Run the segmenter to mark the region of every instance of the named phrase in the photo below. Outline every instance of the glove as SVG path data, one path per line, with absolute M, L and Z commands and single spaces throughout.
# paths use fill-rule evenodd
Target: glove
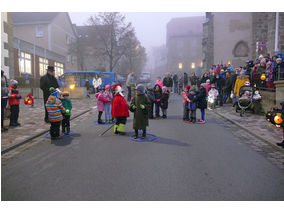
M 66 114 L 69 114 L 70 112 L 70 110 L 68 109 L 66 109 Z
M 145 106 L 141 104 L 140 103 L 140 107 L 142 110 L 145 109 Z
M 133 104 L 132 109 L 135 110 L 136 108 L 135 104 L 134 106 Z

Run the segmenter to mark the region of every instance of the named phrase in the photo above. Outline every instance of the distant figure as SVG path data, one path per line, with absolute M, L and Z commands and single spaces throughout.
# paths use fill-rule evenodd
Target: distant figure
M 98 76 L 96 73 L 95 78 L 93 78 L 93 84 L 95 91 L 95 93 L 100 92 L 97 90 L 101 87 L 102 83 L 102 80 L 99 76 L 99 74 Z
M 9 84 L 6 76 L 5 75 L 3 70 L 1 70 L 1 133 L 3 130 L 3 132 L 8 130 L 8 128 L 4 126 L 4 123 L 5 111 L 8 101 L 9 88 Z
M 55 71 L 53 66 L 48 66 L 47 70 L 47 74 L 41 77 L 40 80 L 40 87 L 43 92 L 44 103 L 44 107 L 51 93 L 50 90 L 51 87 L 55 88 L 59 88 L 59 86 L 56 78 L 55 77 Z M 44 121 L 49 124 L 48 113 L 45 106 L 45 114 Z
M 127 88 L 128 92 L 127 95 L 127 100 L 128 102 L 131 101 L 131 89 L 134 85 L 135 86 L 134 72 L 130 72 L 127 78 L 126 83 Z
M 161 89 L 163 86 L 163 82 L 161 81 L 161 77 L 157 77 L 157 79 L 155 83 L 156 86 L 158 84 L 160 87 Z
M 174 74 L 173 79 L 174 89 L 174 93 L 178 93 L 178 78 L 177 74 Z
M 173 85 L 173 81 L 172 78 L 171 78 L 169 73 L 166 73 L 165 78 L 163 80 L 163 86 L 167 87 L 168 91 L 171 92 L 171 89 Z
M 184 85 L 188 85 L 188 74 L 186 73 L 184 73 Z
M 194 72 L 190 78 L 190 80 L 191 86 L 195 86 L 196 88 L 197 84 L 197 76 L 195 74 Z

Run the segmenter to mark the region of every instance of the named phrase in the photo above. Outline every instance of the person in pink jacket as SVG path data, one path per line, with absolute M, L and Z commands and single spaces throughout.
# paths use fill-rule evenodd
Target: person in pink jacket
M 189 84 L 188 86 L 187 84 L 184 88 L 184 91 L 182 92 L 183 102 L 183 120 L 185 121 L 189 121 L 189 113 L 188 104 L 190 101 L 188 97 L 189 92 L 190 88 Z
M 161 87 L 159 88 L 163 88 L 163 83 L 161 79 L 161 77 L 157 77 L 157 81 L 155 82 L 155 86 L 157 84 Z
M 104 92 L 105 91 L 101 89 L 98 93 L 95 94 L 97 95 L 95 95 L 98 100 L 97 101 L 97 108 L 99 113 L 98 114 L 98 124 L 104 124 L 104 123 L 101 119 L 101 117 L 103 113 L 105 106 L 105 104 L 110 102 L 111 100 L 107 98 Z

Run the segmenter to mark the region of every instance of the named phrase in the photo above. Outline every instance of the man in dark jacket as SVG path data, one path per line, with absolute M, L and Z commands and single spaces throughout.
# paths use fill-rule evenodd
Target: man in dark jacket
M 169 92 L 170 92 L 173 85 L 173 81 L 172 78 L 171 78 L 169 73 L 168 72 L 165 76 L 165 78 L 163 80 L 163 86 L 166 86 Z
M 178 93 L 178 78 L 177 74 L 174 74 L 173 79 L 174 89 L 174 93 Z
M 217 100 L 219 102 L 219 106 L 223 106 L 223 101 L 222 103 L 224 89 L 225 81 L 220 75 L 219 73 L 216 73 L 216 75 L 213 80 L 212 83 L 215 84 L 217 89 L 219 93 Z
M 196 85 L 195 86 L 198 84 L 197 83 L 197 77 L 194 72 L 190 78 L 191 87 L 192 86 Z
M 59 87 L 57 80 L 55 77 L 55 71 L 53 66 L 48 66 L 47 70 L 47 74 L 41 77 L 40 80 L 40 87 L 43 92 L 44 104 L 44 108 L 47 100 L 50 95 L 50 88 L 53 87 L 54 89 Z M 46 108 L 45 109 L 45 117 L 44 119 L 46 123 L 49 123 L 48 116 L 48 114 Z
M 230 73 L 228 72 L 226 72 L 226 78 L 224 88 L 224 92 L 223 103 L 226 103 L 227 99 L 230 98 L 231 90 L 232 92 L 233 79 Z

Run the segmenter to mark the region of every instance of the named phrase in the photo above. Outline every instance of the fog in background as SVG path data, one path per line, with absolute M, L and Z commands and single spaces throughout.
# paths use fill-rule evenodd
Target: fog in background
M 198 16 L 205 16 L 205 12 L 128 12 L 124 13 L 122 12 L 123 16 L 124 14 L 127 22 L 131 22 L 135 28 L 136 34 L 143 47 L 145 47 L 148 53 L 151 49 L 153 47 L 159 46 L 166 43 L 166 26 L 169 21 L 173 18 L 181 17 Z M 71 19 L 74 24 L 79 25 L 85 25 L 88 18 L 93 15 L 97 13 L 83 12 L 70 12 L 69 14 Z

